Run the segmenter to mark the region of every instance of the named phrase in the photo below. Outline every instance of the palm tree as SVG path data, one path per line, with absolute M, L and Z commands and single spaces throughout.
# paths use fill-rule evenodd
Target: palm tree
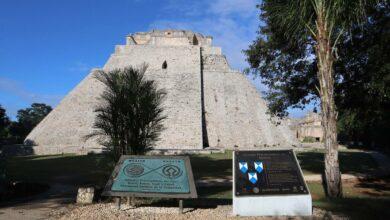
M 87 137 L 99 136 L 100 141 L 112 155 L 115 160 L 118 160 L 121 155 L 137 155 L 144 154 L 151 149 L 154 144 L 159 138 L 160 133 L 164 128 L 162 122 L 166 118 L 163 114 L 162 103 L 166 93 L 162 90 L 157 88 L 156 83 L 152 80 L 146 80 L 144 75 L 148 66 L 144 65 L 139 68 L 128 67 L 123 69 L 116 69 L 109 72 L 100 71 L 95 75 L 96 79 L 103 83 L 106 87 L 100 98 L 102 103 L 95 109 L 96 115 L 94 125 L 95 131 Z
M 327 195 L 331 197 L 342 197 L 341 175 L 339 167 L 338 153 L 337 132 L 336 124 L 337 116 L 337 112 L 334 100 L 334 75 L 333 64 L 337 57 L 337 46 L 343 37 L 353 25 L 360 24 L 365 18 L 365 9 L 370 0 L 292 0 L 288 1 L 274 0 L 264 0 L 261 8 L 273 18 L 272 22 L 277 26 L 284 30 L 286 38 L 293 44 L 296 42 L 309 41 L 314 42 L 316 58 L 318 70 L 317 75 L 319 83 L 318 91 L 320 95 L 321 103 L 322 122 L 324 129 L 325 163 L 325 187 Z

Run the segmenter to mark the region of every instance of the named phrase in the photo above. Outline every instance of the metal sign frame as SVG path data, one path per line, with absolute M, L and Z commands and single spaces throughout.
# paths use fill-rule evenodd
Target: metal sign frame
M 116 165 L 104 189 L 102 194 L 103 196 L 120 197 L 148 197 L 171 198 L 197 198 L 197 193 L 196 189 L 191 165 L 190 160 L 188 156 L 165 156 L 161 155 L 157 156 L 153 155 L 154 156 L 149 156 L 123 155 L 119 160 Z M 125 160 L 129 159 L 177 159 L 184 160 L 184 165 L 187 172 L 188 181 L 189 185 L 189 193 L 166 193 L 144 192 L 136 192 L 116 191 L 112 191 L 111 189 L 115 179 L 119 173 Z

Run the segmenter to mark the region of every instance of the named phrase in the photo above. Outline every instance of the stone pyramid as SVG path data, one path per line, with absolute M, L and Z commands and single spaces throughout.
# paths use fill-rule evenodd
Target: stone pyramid
M 156 144 L 155 149 L 185 149 L 192 150 L 208 148 L 243 149 L 278 146 L 283 147 L 291 147 L 297 143 L 295 137 L 284 121 L 277 125 L 270 120 L 266 103 L 261 97 L 256 89 L 242 73 L 232 70 L 229 66 L 225 57 L 221 52 L 221 48 L 212 46 L 212 37 L 202 35 L 191 31 L 173 30 L 154 30 L 150 32 L 140 32 L 126 37 L 126 45 L 117 45 L 114 52 L 102 69 L 106 71 L 131 65 L 136 66 L 146 63 L 149 67 L 146 73 L 146 77 L 155 80 L 160 88 L 164 88 L 167 92 L 167 97 L 164 103 L 164 111 L 168 118 L 164 122 L 166 128 L 161 135 L 161 139 Z M 70 92 L 50 114 L 27 136 L 25 143 L 33 145 L 36 154 L 76 153 L 100 152 L 103 148 L 96 139 L 85 139 L 86 135 L 92 133 L 95 115 L 94 109 L 99 103 L 99 96 L 104 89 L 103 85 L 94 78 L 95 69 Z

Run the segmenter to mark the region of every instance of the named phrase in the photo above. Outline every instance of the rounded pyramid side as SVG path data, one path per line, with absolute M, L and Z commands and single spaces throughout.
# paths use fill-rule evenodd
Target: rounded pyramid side
M 71 153 L 76 153 L 80 154 L 92 151 L 99 152 L 102 148 L 94 138 L 86 139 L 86 136 L 93 132 L 93 126 L 95 115 L 94 110 L 98 103 L 98 98 L 104 89 L 104 85 L 93 77 L 97 69 L 93 69 L 68 95 L 66 95 L 62 100 L 30 133 L 25 140 L 25 144 L 32 145 L 35 154 L 48 154 Z
M 208 142 L 210 147 L 235 148 L 249 149 L 253 148 L 276 147 L 287 148 L 295 146 L 300 146 L 293 132 L 284 120 L 273 118 L 267 113 L 268 108 L 266 103 L 252 83 L 242 73 L 231 70 L 224 55 L 207 54 L 203 56 L 204 76 L 205 108 Z

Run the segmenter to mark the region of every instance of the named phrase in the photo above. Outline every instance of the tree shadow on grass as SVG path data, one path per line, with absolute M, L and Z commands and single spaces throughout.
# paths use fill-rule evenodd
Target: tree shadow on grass
M 38 205 L 41 201 L 51 200 L 66 201 L 73 201 L 76 197 L 78 187 L 87 186 L 93 186 L 98 189 L 104 186 L 111 172 L 111 167 L 109 162 L 104 155 L 52 155 L 48 156 L 24 156 L 10 157 L 6 159 L 6 171 L 7 179 L 12 183 L 22 183 L 28 185 L 33 183 L 44 184 L 51 187 L 49 190 L 34 196 L 26 196 L 20 197 L 14 196 L 6 202 L 4 201 L 0 205 L 5 206 L 14 206 L 12 207 L 22 206 L 27 202 L 32 201 L 36 201 Z
M 195 180 L 199 179 L 210 178 L 222 178 L 231 177 L 232 175 L 232 160 L 227 158 L 225 159 L 215 159 L 210 156 L 198 155 L 191 155 L 190 159 L 193 172 Z
M 377 180 L 358 179 L 360 180 L 347 181 L 343 182 L 343 198 L 335 199 L 330 199 L 326 198 L 321 183 L 308 183 L 313 200 L 313 206 L 329 211 L 340 214 L 341 213 L 353 219 L 390 219 L 390 197 L 390 193 L 387 188 L 371 183 L 379 181 Z M 381 180 L 383 184 L 387 180 Z
M 10 180 L 15 181 L 33 182 L 70 184 L 81 185 L 91 185 L 103 187 L 112 171 L 113 167 L 108 158 L 101 154 L 83 155 L 76 155 L 67 154 L 63 155 L 37 156 L 29 156 L 11 157 L 7 159 L 6 163 L 7 175 Z M 192 169 L 194 174 L 195 180 L 208 177 L 211 178 L 223 178 L 227 176 L 231 176 L 231 159 L 213 159 L 212 157 L 195 155 L 196 156 L 191 156 L 191 161 Z
M 12 181 L 36 182 L 40 183 L 53 184 L 57 183 L 72 185 L 88 185 L 103 186 L 111 171 L 111 166 L 105 155 L 53 155 L 51 156 L 34 156 L 12 157 L 7 159 L 6 166 L 7 177 Z
M 76 189 L 81 186 L 93 186 L 99 189 L 103 188 L 111 173 L 113 168 L 111 163 L 105 156 L 100 154 L 84 155 L 76 155 L 67 154 L 63 155 L 37 156 L 28 156 L 8 157 L 6 163 L 8 179 L 12 181 L 32 182 L 48 184 L 49 186 L 60 184 L 71 186 Z M 224 178 L 231 175 L 231 159 L 217 159 L 206 156 L 197 156 L 191 156 L 192 169 L 196 180 L 200 178 Z M 198 189 L 200 198 L 205 198 L 217 201 L 223 201 L 230 196 L 225 192 L 230 190 L 223 187 L 212 187 L 207 189 L 201 188 Z M 62 194 L 56 194 L 47 195 L 48 198 L 61 198 Z M 71 195 L 67 193 L 66 197 L 75 197 L 76 193 L 73 189 Z
M 0 155 L 5 157 L 22 156 L 33 155 L 34 153 L 32 146 L 29 146 L 21 144 L 14 144 L 10 145 L 5 145 L 1 146 L 0 144 Z
M 339 152 L 340 167 L 342 174 L 371 174 L 376 171 L 377 165 L 375 161 L 369 154 L 362 152 Z M 324 171 L 324 154 L 321 152 L 302 152 L 297 155 L 300 165 L 302 169 L 309 172 L 309 173 L 320 174 Z
M 334 199 L 330 200 L 326 199 L 320 200 L 314 203 L 313 205 L 329 211 L 337 213 L 341 213 L 347 216 L 351 219 L 390 219 L 390 199 L 386 198 L 385 199 L 379 198 L 344 198 L 340 199 Z
M 356 182 L 355 187 L 357 187 L 361 188 L 362 193 L 370 196 L 374 196 L 389 197 L 390 195 L 390 176 L 384 176 L 386 177 L 381 177 L 365 179 L 361 180 L 357 183 Z

